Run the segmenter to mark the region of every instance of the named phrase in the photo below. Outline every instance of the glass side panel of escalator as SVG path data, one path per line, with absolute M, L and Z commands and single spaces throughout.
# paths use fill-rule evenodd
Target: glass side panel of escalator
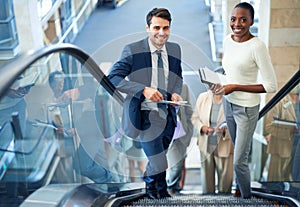
M 75 57 L 62 53 L 54 53 L 40 59 L 29 66 L 26 70 L 12 85 L 0 102 L 0 168 L 0 188 L 1 206 L 17 206 L 27 197 L 41 187 L 50 184 L 60 184 L 109 183 L 130 182 L 127 160 L 127 156 L 139 157 L 139 159 L 145 159 L 140 149 L 133 150 L 135 154 L 127 155 L 126 151 L 130 148 L 134 148 L 132 139 L 123 136 L 119 129 L 120 125 L 122 108 L 121 104 L 114 98 L 107 91 L 88 71 Z
M 300 85 L 298 82 L 285 96 L 281 98 L 279 102 L 271 108 L 261 120 L 261 134 L 259 137 L 256 133 L 256 138 L 253 142 L 253 153 L 254 162 L 252 162 L 252 167 L 253 169 L 255 164 L 260 166 L 260 170 L 256 170 L 257 180 L 261 184 L 260 189 L 266 192 L 271 192 L 278 195 L 283 195 L 290 196 L 300 201 L 299 195 L 300 189 L 300 144 L 299 140 L 300 136 L 300 106 L 299 101 Z M 260 142 L 260 146 L 256 144 Z

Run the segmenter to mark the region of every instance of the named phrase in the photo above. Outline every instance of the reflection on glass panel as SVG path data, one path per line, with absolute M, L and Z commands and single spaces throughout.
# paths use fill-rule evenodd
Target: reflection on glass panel
M 6 187 L 7 193 L 13 196 L 26 196 L 46 184 L 59 183 L 85 183 L 89 182 L 104 183 L 133 181 L 129 176 L 128 160 L 146 160 L 142 150 L 131 138 L 124 136 L 120 129 L 122 107 L 87 70 L 76 58 L 65 54 L 57 53 L 40 59 L 30 66 L 11 86 L 8 92 L 0 101 L 0 146 L 1 166 L 0 175 L 1 181 Z
M 37 71 L 29 69 L 30 73 L 24 73 L 15 81 L 6 94 L 0 101 L 0 121 L 1 131 L 0 135 L 1 145 L 1 162 L 6 164 L 1 166 L 1 170 L 5 171 L 2 177 L 1 183 L 5 183 L 7 192 L 10 196 L 14 196 L 18 195 L 23 196 L 27 195 L 31 192 L 35 185 L 40 185 L 46 182 L 48 174 L 47 169 L 51 164 L 56 152 L 56 147 L 53 138 L 53 130 L 49 127 L 41 127 L 36 124 L 36 120 L 28 118 L 28 111 L 30 104 L 27 99 L 27 96 L 30 96 L 31 92 L 36 85 L 39 75 Z
M 300 147 L 299 143 L 300 131 L 299 122 L 300 118 L 299 107 L 299 85 L 293 89 L 278 103 L 268 112 L 264 119 L 264 136 L 267 142 L 263 149 L 263 157 L 262 162 L 264 169 L 264 181 L 300 181 L 300 171 L 299 166 Z
M 128 164 L 132 161 L 145 162 L 146 158 L 139 143 L 124 135 L 120 127 L 122 119 L 122 107 L 88 71 L 77 59 L 67 54 L 55 53 L 40 59 L 30 66 L 11 86 L 8 92 L 0 101 L 0 141 L 2 167 L 0 176 L 2 182 L 7 184 L 7 191 L 14 196 L 22 195 L 26 196 L 46 184 L 59 183 L 87 183 L 91 182 L 102 183 L 140 181 L 141 173 L 133 175 Z

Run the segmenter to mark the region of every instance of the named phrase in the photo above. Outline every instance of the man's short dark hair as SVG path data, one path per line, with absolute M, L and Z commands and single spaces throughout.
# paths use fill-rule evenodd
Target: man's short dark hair
M 57 85 L 60 80 L 64 80 L 63 73 L 64 72 L 59 71 L 56 71 L 52 72 L 49 74 L 48 81 L 51 88 L 53 88 Z
M 146 22 L 148 26 L 150 26 L 152 18 L 152 17 L 156 16 L 154 17 L 159 17 L 169 21 L 170 25 L 171 23 L 171 15 L 169 11 L 167 9 L 163 8 L 156 8 L 152 9 L 147 15 L 146 18 Z

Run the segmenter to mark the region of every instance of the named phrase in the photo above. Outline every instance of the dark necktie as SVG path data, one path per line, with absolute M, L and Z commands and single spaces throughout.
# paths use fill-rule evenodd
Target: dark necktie
M 158 89 L 162 94 L 164 98 L 164 100 L 167 100 L 166 86 L 165 79 L 164 71 L 163 67 L 163 63 L 161 55 L 161 51 L 157 50 L 156 53 L 158 57 L 157 67 L 158 81 Z M 166 118 L 167 110 L 166 104 L 158 104 L 159 112 L 160 117 L 165 118 Z
M 165 90 L 165 78 L 164 74 L 163 63 L 161 55 L 161 51 L 158 50 L 156 53 L 157 53 L 158 59 L 157 63 L 158 77 L 158 88 L 161 92 L 161 90 Z

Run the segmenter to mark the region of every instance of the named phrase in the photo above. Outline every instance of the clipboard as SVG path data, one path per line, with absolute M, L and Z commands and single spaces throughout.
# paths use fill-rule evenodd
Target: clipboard
M 179 102 L 171 101 L 163 100 L 156 103 L 172 104 L 174 104 L 180 106 L 190 106 L 190 104 L 186 101 L 177 101 Z
M 214 71 L 206 67 L 202 67 L 204 68 L 200 68 L 199 71 L 200 79 L 202 83 L 208 85 L 210 87 L 211 87 L 216 84 L 219 83 L 223 85 L 225 85 L 227 81 L 226 80 L 226 76 L 222 74 L 214 72 Z
M 298 124 L 298 123 L 294 121 L 286 120 L 275 117 L 273 117 L 274 120 L 272 122 L 273 125 L 277 125 L 286 126 L 293 127 L 297 128 Z

